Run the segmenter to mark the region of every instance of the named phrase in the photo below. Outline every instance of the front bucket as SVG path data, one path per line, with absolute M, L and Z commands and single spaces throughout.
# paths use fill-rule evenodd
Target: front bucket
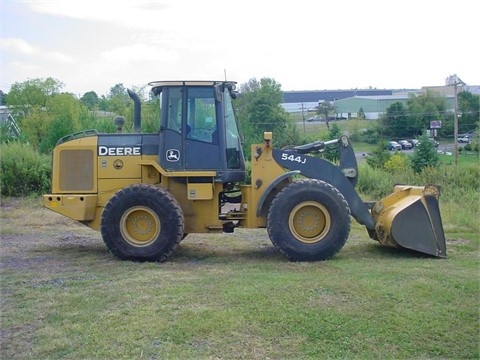
M 438 257 L 444 258 L 447 256 L 445 239 L 438 201 L 440 193 L 440 187 L 428 184 L 426 187 L 398 185 L 394 187 L 394 192 L 376 203 L 372 210 L 372 215 L 375 220 L 375 238 L 383 245 L 394 247 L 402 247 Z

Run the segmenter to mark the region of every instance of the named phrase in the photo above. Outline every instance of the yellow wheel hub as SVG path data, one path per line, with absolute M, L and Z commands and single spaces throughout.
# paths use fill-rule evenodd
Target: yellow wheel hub
M 161 224 L 157 214 L 147 207 L 141 206 L 137 206 L 131 208 L 124 213 L 120 221 L 120 230 L 124 239 L 134 246 L 146 246 L 155 241 L 160 233 Z
M 331 226 L 331 219 L 328 210 L 322 205 L 316 202 L 311 201 L 307 201 L 301 203 L 294 207 L 290 213 L 289 220 L 289 227 L 292 234 L 300 241 L 306 243 L 314 243 L 322 240 L 328 232 Z

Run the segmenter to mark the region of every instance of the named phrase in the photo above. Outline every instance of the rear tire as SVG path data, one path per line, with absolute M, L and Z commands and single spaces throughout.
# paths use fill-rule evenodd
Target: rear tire
M 277 250 L 293 261 L 319 261 L 331 258 L 343 247 L 349 235 L 351 219 L 349 206 L 342 194 L 331 184 L 316 179 L 305 179 L 291 184 L 280 191 L 273 200 L 268 213 L 267 228 L 270 239 Z
M 107 203 L 101 217 L 101 233 L 104 241 L 111 253 L 123 260 L 158 261 L 164 261 L 174 252 L 183 237 L 184 231 L 183 214 L 179 205 L 172 195 L 165 190 L 154 186 L 142 184 L 136 184 L 125 188 L 116 193 Z

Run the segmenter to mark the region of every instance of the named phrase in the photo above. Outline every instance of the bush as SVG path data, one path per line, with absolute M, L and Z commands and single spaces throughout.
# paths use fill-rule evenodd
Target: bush
M 369 155 L 366 160 L 368 165 L 372 167 L 373 168 L 383 169 L 386 163 L 390 160 L 390 156 L 391 156 L 388 150 L 387 151 L 387 146 L 386 142 L 382 140 L 378 144 L 372 151 Z
M 359 175 L 358 182 L 356 187 L 359 192 L 368 199 L 373 200 L 378 200 L 383 197 L 392 192 L 393 185 L 397 182 L 394 178 L 392 174 L 385 171 L 379 168 L 374 168 L 366 164 L 359 164 Z
M 416 173 L 420 173 L 424 168 L 431 167 L 437 167 L 439 163 L 439 156 L 436 150 L 434 143 L 430 140 L 428 136 L 423 135 L 419 138 L 419 142 L 416 147 L 413 155 L 411 158 L 411 162 L 412 168 Z
M 402 153 L 398 154 L 395 154 L 390 157 L 385 163 L 384 165 L 384 169 L 390 172 L 396 172 L 409 171 L 410 168 L 408 158 Z
M 50 156 L 39 154 L 28 145 L 16 142 L 1 144 L 0 147 L 1 158 L 0 165 L 0 177 L 1 195 L 6 196 L 16 196 L 37 195 L 42 194 L 50 190 L 51 166 Z
M 58 115 L 47 124 L 46 127 L 47 128 L 46 135 L 40 140 L 38 148 L 39 152 L 46 154 L 50 153 L 55 146 L 58 140 L 62 137 L 75 132 L 72 120 L 64 115 Z

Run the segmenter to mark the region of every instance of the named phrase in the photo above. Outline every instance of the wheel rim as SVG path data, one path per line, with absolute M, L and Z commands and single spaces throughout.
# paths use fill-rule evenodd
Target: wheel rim
M 146 246 L 155 241 L 160 233 L 161 224 L 159 218 L 155 212 L 148 208 L 143 206 L 137 206 L 129 209 L 123 215 L 120 221 L 120 230 L 123 237 L 126 241 L 135 246 Z
M 314 243 L 322 240 L 328 232 L 331 226 L 331 218 L 327 209 L 322 205 L 316 202 L 308 201 L 307 202 L 303 202 L 295 206 L 290 213 L 289 220 L 289 226 L 291 233 L 300 241 L 306 243 Z

